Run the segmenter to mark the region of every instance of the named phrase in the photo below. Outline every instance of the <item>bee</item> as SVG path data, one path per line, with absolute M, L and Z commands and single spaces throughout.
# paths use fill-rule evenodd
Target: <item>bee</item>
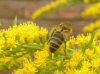
M 49 44 L 49 49 L 51 53 L 53 53 L 58 49 L 59 49 L 62 44 L 65 43 L 65 47 L 64 52 L 66 56 L 66 42 L 69 38 L 69 37 L 72 32 L 72 28 L 70 24 L 68 23 L 64 24 L 66 23 L 62 23 L 60 24 L 55 26 L 51 33 L 51 35 L 48 42 Z

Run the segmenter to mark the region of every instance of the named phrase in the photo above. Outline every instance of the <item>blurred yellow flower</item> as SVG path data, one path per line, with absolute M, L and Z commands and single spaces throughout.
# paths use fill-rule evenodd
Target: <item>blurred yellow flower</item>
M 97 21 L 88 25 L 84 27 L 84 32 L 91 32 L 96 29 L 100 28 L 100 20 Z
M 84 3 L 89 3 L 91 1 L 89 0 L 83 0 Z
M 84 27 L 84 29 L 83 30 L 84 32 L 93 32 L 94 30 L 97 30 L 96 32 L 96 36 L 95 37 L 100 38 L 100 20 L 97 21 L 93 23 L 92 23 Z M 98 30 L 97 30 L 98 29 Z
M 91 16 L 95 17 L 99 17 L 100 15 L 100 2 L 99 2 L 95 4 L 90 6 L 90 7 L 85 10 L 82 14 L 83 17 Z M 87 1 L 89 0 L 84 0 Z
M 56 9 L 57 9 L 62 6 L 63 6 L 68 3 L 68 0 L 56 0 L 58 1 L 54 1 L 47 5 L 46 5 L 38 10 L 32 14 L 32 18 L 35 19 L 39 18 L 45 14 L 47 14 L 51 12 Z

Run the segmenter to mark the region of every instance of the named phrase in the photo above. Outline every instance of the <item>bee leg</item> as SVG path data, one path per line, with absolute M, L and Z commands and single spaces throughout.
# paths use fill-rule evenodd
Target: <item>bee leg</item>
M 54 59 L 54 53 L 52 53 L 52 59 Z
M 54 53 L 51 53 L 50 51 L 50 59 L 54 59 Z
M 65 57 L 66 55 L 66 41 L 64 41 L 65 46 L 64 51 Z

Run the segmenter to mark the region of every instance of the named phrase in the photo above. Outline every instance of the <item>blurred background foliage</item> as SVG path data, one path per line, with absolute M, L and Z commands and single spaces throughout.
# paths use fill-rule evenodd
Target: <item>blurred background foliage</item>
M 79 3 L 83 3 L 90 4 L 90 8 L 86 9 L 83 13 L 83 16 L 87 15 L 91 14 L 90 15 L 94 12 L 95 16 L 99 16 L 98 17 L 100 16 L 100 2 L 99 4 L 100 0 L 55 0 L 50 3 L 40 8 L 39 7 L 39 11 L 38 9 L 37 11 L 33 13 L 32 18 L 35 19 L 41 18 L 42 16 L 46 16 L 46 14 L 48 14 L 62 7 L 65 8 L 67 8 L 64 6 L 71 6 Z M 94 5 L 93 6 L 93 4 L 94 4 Z M 96 14 L 97 14 L 98 15 L 96 15 Z
M 39 25 L 48 28 L 46 29 L 50 29 L 55 25 L 61 23 L 59 22 L 64 22 L 69 21 L 73 26 L 73 31 L 74 33 L 72 34 L 76 35 L 80 33 L 82 33 L 82 29 L 83 27 L 91 22 L 95 22 L 98 18 L 99 20 L 100 14 L 100 8 L 99 10 L 100 6 L 100 0 L 5 0 L 7 1 L 3 0 L 0 0 L 0 12 L 1 10 L 0 15 L 0 29 L 4 28 L 8 28 L 15 16 L 18 16 L 18 23 L 21 22 L 29 20 L 31 20 L 35 22 Z M 79 27 L 78 30 L 75 26 Z
M 49 3 L 50 4 L 45 5 L 37 10 L 32 14 L 32 19 L 36 20 L 37 19 L 42 18 L 50 14 L 50 13 L 54 13 L 52 12 L 59 10 L 61 11 L 61 8 L 66 8 L 72 6 L 74 6 L 78 4 L 88 4 L 89 6 L 83 10 L 80 12 L 82 13 L 80 13 L 82 18 L 84 19 L 89 18 L 89 19 L 93 18 L 97 20 L 96 21 L 95 24 L 89 24 L 89 26 L 87 26 L 84 28 L 84 32 L 91 32 L 98 28 L 100 28 L 100 21 L 99 23 L 100 15 L 100 0 L 55 0 Z M 67 14 L 66 12 L 65 16 Z

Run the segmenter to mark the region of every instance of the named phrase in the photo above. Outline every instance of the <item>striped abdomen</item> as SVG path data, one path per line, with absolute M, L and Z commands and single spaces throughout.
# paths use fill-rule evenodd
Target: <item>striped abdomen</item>
M 55 32 L 51 38 L 50 43 L 50 48 L 49 46 L 50 52 L 54 52 L 59 48 L 62 43 L 63 43 L 64 39 L 63 35 L 59 32 Z

